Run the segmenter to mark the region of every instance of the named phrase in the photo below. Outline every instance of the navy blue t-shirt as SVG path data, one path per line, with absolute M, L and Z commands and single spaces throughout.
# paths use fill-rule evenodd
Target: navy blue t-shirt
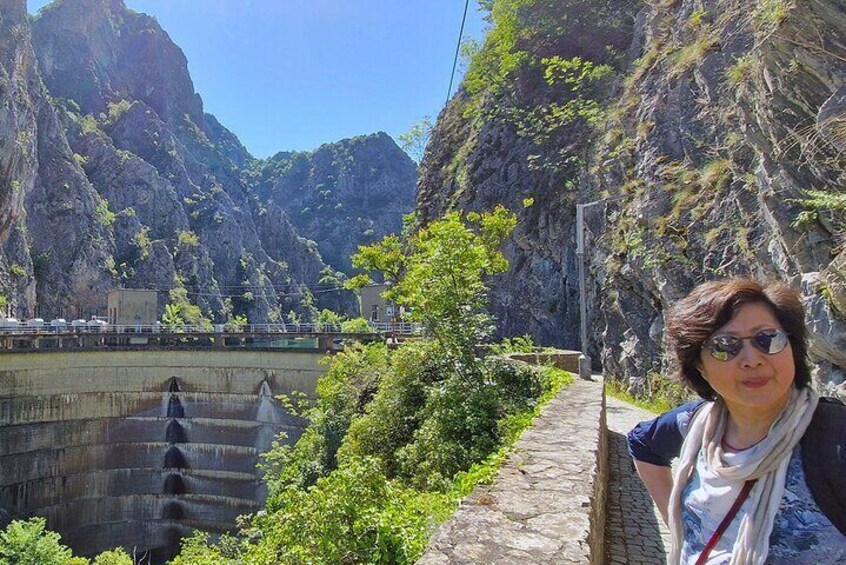
M 807 486 L 801 458 L 801 450 L 798 445 L 791 458 L 786 479 L 785 489 L 770 537 L 767 565 L 784 565 L 798 563 L 846 563 L 846 539 L 819 508 Z M 742 485 L 742 480 L 733 486 L 732 495 L 725 496 L 725 483 L 714 486 L 715 480 L 699 462 L 682 496 L 683 541 L 681 562 L 688 565 L 696 562 L 711 532 L 723 518 Z M 628 435 L 628 447 L 630 455 L 637 460 L 661 466 L 670 466 L 672 459 L 678 456 L 694 413 L 705 402 L 701 400 L 683 405 L 648 421 L 638 424 Z M 730 562 L 732 549 L 742 517 L 749 509 L 746 501 L 709 558 L 709 563 L 724 565 Z
M 640 423 L 627 434 L 629 454 L 635 459 L 656 465 L 670 467 L 672 459 L 678 456 L 688 427 L 693 414 L 705 401 L 697 400 L 683 405 L 667 412 L 651 420 Z

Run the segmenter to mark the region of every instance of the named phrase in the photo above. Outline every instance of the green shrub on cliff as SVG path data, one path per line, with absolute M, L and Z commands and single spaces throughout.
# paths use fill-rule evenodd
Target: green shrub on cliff
M 184 324 L 194 325 L 204 331 L 211 331 L 212 327 L 210 320 L 204 316 L 200 308 L 189 300 L 187 290 L 183 287 L 175 287 L 169 291 L 169 302 L 165 307 L 162 317 L 162 322 L 166 327 L 175 328 Z

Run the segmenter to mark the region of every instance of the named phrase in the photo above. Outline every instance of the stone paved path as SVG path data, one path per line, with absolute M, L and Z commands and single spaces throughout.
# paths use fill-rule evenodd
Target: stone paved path
M 608 511 L 605 536 L 606 565 L 657 565 L 666 563 L 666 552 L 669 548 L 669 533 L 649 495 L 633 468 L 626 446 L 626 433 L 639 422 L 654 417 L 654 414 L 609 396 L 606 399 L 606 414 L 609 439 L 609 460 Z
M 461 505 L 454 516 L 444 524 L 431 541 L 428 549 L 417 565 L 580 565 L 599 562 L 603 556 L 602 539 L 590 528 L 598 519 L 599 510 L 593 504 L 599 495 L 599 453 L 602 436 L 599 424 L 602 402 L 602 380 L 591 381 L 576 380 L 547 405 L 528 431 L 524 432 L 493 484 L 480 486 Z

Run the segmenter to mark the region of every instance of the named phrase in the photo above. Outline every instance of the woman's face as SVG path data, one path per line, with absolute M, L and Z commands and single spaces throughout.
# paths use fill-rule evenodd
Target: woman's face
M 712 356 L 706 343 L 700 354 L 700 370 L 704 378 L 724 400 L 729 410 L 757 408 L 763 410 L 781 408 L 786 402 L 795 378 L 795 367 L 792 349 L 790 343 L 781 351 L 771 355 L 756 349 L 748 338 L 742 341 L 743 347 L 736 356 L 726 361 L 720 361 Z M 767 304 L 757 302 L 743 305 L 726 325 L 716 331 L 714 335 L 729 335 L 739 338 L 753 336 L 763 330 L 783 329 Z

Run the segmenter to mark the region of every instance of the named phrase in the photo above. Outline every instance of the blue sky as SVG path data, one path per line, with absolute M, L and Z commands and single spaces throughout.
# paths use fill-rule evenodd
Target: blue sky
M 153 15 L 186 54 L 194 84 L 204 101 L 206 111 L 215 115 L 256 157 L 267 157 L 281 150 L 310 150 L 326 142 L 383 130 L 395 138 L 427 114 L 434 119 L 445 101 L 464 4 L 463 0 L 125 0 L 129 8 Z M 482 39 L 485 25 L 475 0 L 471 1 L 464 35 Z M 29 12 L 35 12 L 49 0 L 28 0 Z

